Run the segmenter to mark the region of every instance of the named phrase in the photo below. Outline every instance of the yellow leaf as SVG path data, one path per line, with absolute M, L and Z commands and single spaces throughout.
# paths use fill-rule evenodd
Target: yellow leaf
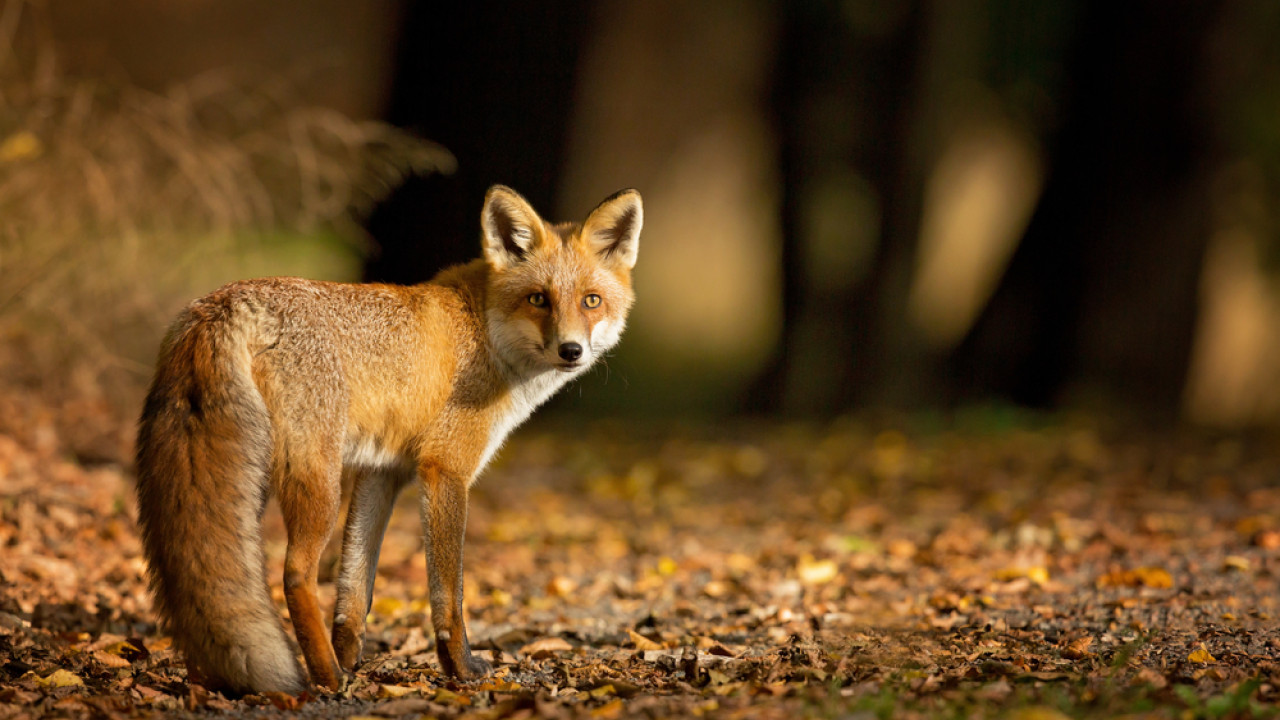
M 1188 655 L 1188 661 L 1197 664 L 1207 664 L 1216 662 L 1216 659 L 1209 652 L 1202 642 L 1199 647 Z
M 372 609 L 374 614 L 383 617 L 393 617 L 399 614 L 404 607 L 405 603 L 400 599 L 390 596 L 383 596 L 374 601 Z
M 1165 569 L 1158 567 L 1141 567 L 1134 571 L 1136 573 L 1141 584 L 1147 587 L 1156 588 L 1169 588 L 1173 586 L 1173 580 L 1171 574 Z
M 631 642 L 635 644 L 636 648 L 641 651 L 660 650 L 664 648 L 663 645 L 631 630 L 628 631 Z
M 10 135 L 0 143 L 0 162 L 10 162 L 37 157 L 43 153 L 43 145 L 37 136 L 29 131 L 21 130 Z
M 588 693 L 591 697 L 597 698 L 601 698 L 616 694 L 616 690 L 614 686 L 606 683 L 590 690 Z
M 1032 706 L 1013 710 L 1010 714 L 1006 716 L 1007 720 L 1070 720 L 1069 717 L 1057 710 L 1046 706 Z
M 1049 579 L 1049 574 L 1047 568 L 1043 566 L 1033 566 L 1029 567 L 1017 566 L 1002 569 L 996 572 L 995 577 L 998 581 L 1007 582 L 1023 578 L 1027 578 L 1033 583 L 1037 585 L 1043 585 L 1047 583 Z
M 800 558 L 797 567 L 797 572 L 802 583 L 813 585 L 817 585 L 829 583 L 837 577 L 839 572 L 837 564 L 832 560 L 815 560 L 812 556 L 805 555 Z
M 46 677 L 37 679 L 38 684 L 42 687 L 48 689 L 53 689 L 71 686 L 80 686 L 84 684 L 82 679 L 79 676 L 64 669 L 58 669 Z
M 378 697 L 391 699 L 403 697 L 413 693 L 418 692 L 419 689 L 396 685 L 384 685 L 379 685 L 378 692 Z
M 141 654 L 141 649 L 126 640 L 120 640 L 106 646 L 103 651 L 110 654 L 127 658 L 135 658 Z
M 1136 587 L 1141 586 L 1160 589 L 1173 587 L 1173 579 L 1169 572 L 1163 568 L 1147 566 L 1125 571 L 1117 570 L 1106 573 L 1097 580 L 1097 585 L 1101 587 L 1114 586 L 1123 586 Z
M 442 688 L 437 690 L 432 700 L 437 703 L 453 705 L 470 705 L 472 700 L 468 697 Z
M 516 682 L 512 681 L 497 679 L 491 679 L 483 682 L 475 688 L 479 692 L 516 692 L 522 689 L 522 685 Z
M 672 558 L 664 556 L 658 562 L 657 570 L 660 575 L 667 576 L 673 575 L 678 568 L 677 564 Z
M 623 709 L 623 701 L 620 699 L 615 699 L 591 711 L 591 717 L 596 718 L 601 718 L 605 720 L 611 720 L 620 716 Z
M 1224 570 L 1232 570 L 1246 572 L 1251 568 L 1249 559 L 1247 557 L 1236 555 L 1229 555 L 1224 560 Z

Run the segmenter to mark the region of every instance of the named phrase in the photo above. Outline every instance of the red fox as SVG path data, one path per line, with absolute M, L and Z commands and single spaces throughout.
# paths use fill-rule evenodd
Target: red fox
M 428 283 L 409 287 L 271 278 L 230 284 L 194 302 L 182 312 L 167 334 L 139 425 L 136 460 L 139 519 L 156 608 L 195 680 L 234 693 L 277 691 L 297 694 L 308 684 L 269 596 L 260 535 L 265 502 L 274 491 L 288 531 L 283 586 L 292 625 L 313 684 L 335 691 L 360 658 L 381 541 L 398 491 L 417 478 L 421 491 L 432 622 L 442 669 L 461 680 L 487 675 L 491 666 L 471 653 L 463 618 L 462 559 L 469 487 L 511 431 L 568 381 L 578 376 L 618 342 L 634 297 L 631 282 L 643 219 L 641 197 L 635 190 L 620 191 L 597 206 L 581 224 L 548 224 L 516 191 L 497 185 L 488 191 L 481 214 L 482 259 L 443 270 Z M 342 549 L 331 638 L 326 634 L 316 591 L 319 558 L 338 520 L 342 472 L 354 480 Z

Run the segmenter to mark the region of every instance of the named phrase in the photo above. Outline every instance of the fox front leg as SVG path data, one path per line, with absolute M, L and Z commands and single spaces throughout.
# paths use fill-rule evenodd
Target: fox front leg
M 443 472 L 431 465 L 422 469 L 423 496 L 422 511 L 428 569 L 433 628 L 437 644 L 437 653 L 445 674 L 464 680 L 487 676 L 492 670 L 491 664 L 472 655 L 466 633 L 463 611 L 463 574 L 462 570 L 463 544 L 467 515 L 468 488 L 466 480 Z

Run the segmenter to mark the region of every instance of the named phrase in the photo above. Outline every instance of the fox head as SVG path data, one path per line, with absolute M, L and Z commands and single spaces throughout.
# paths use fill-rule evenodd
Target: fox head
M 529 376 L 543 372 L 578 373 L 587 368 L 618 342 L 634 299 L 631 282 L 643 218 L 641 196 L 634 190 L 621 190 L 598 205 L 581 224 L 544 222 L 525 199 L 508 187 L 497 185 L 488 191 L 481 217 L 483 256 L 489 267 L 486 310 L 489 340 L 507 365 Z

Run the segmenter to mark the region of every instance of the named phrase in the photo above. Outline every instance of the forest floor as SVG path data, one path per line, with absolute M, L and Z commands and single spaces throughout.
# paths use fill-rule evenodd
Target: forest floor
M 917 419 L 638 428 L 627 423 L 534 424 L 517 435 L 474 489 L 467 543 L 466 596 L 471 640 L 497 671 L 483 683 L 459 684 L 442 677 L 424 624 L 426 580 L 415 491 L 402 497 L 383 548 L 363 665 L 342 693 L 229 699 L 188 683 L 183 663 L 157 630 L 146 592 L 129 469 L 77 463 L 41 432 L 0 438 L 0 718 L 189 716 L 203 717 L 552 718 L 698 717 L 835 718 L 983 717 L 1044 720 L 1066 717 L 1276 718 L 1280 682 L 1280 443 L 1192 434 L 1112 432 L 1086 420 L 1001 420 L 997 412 L 980 421 L 930 425 Z M 285 616 L 279 582 L 283 543 L 278 512 L 269 510 L 267 543 L 276 600 Z M 322 572 L 322 605 L 331 608 L 333 561 Z

